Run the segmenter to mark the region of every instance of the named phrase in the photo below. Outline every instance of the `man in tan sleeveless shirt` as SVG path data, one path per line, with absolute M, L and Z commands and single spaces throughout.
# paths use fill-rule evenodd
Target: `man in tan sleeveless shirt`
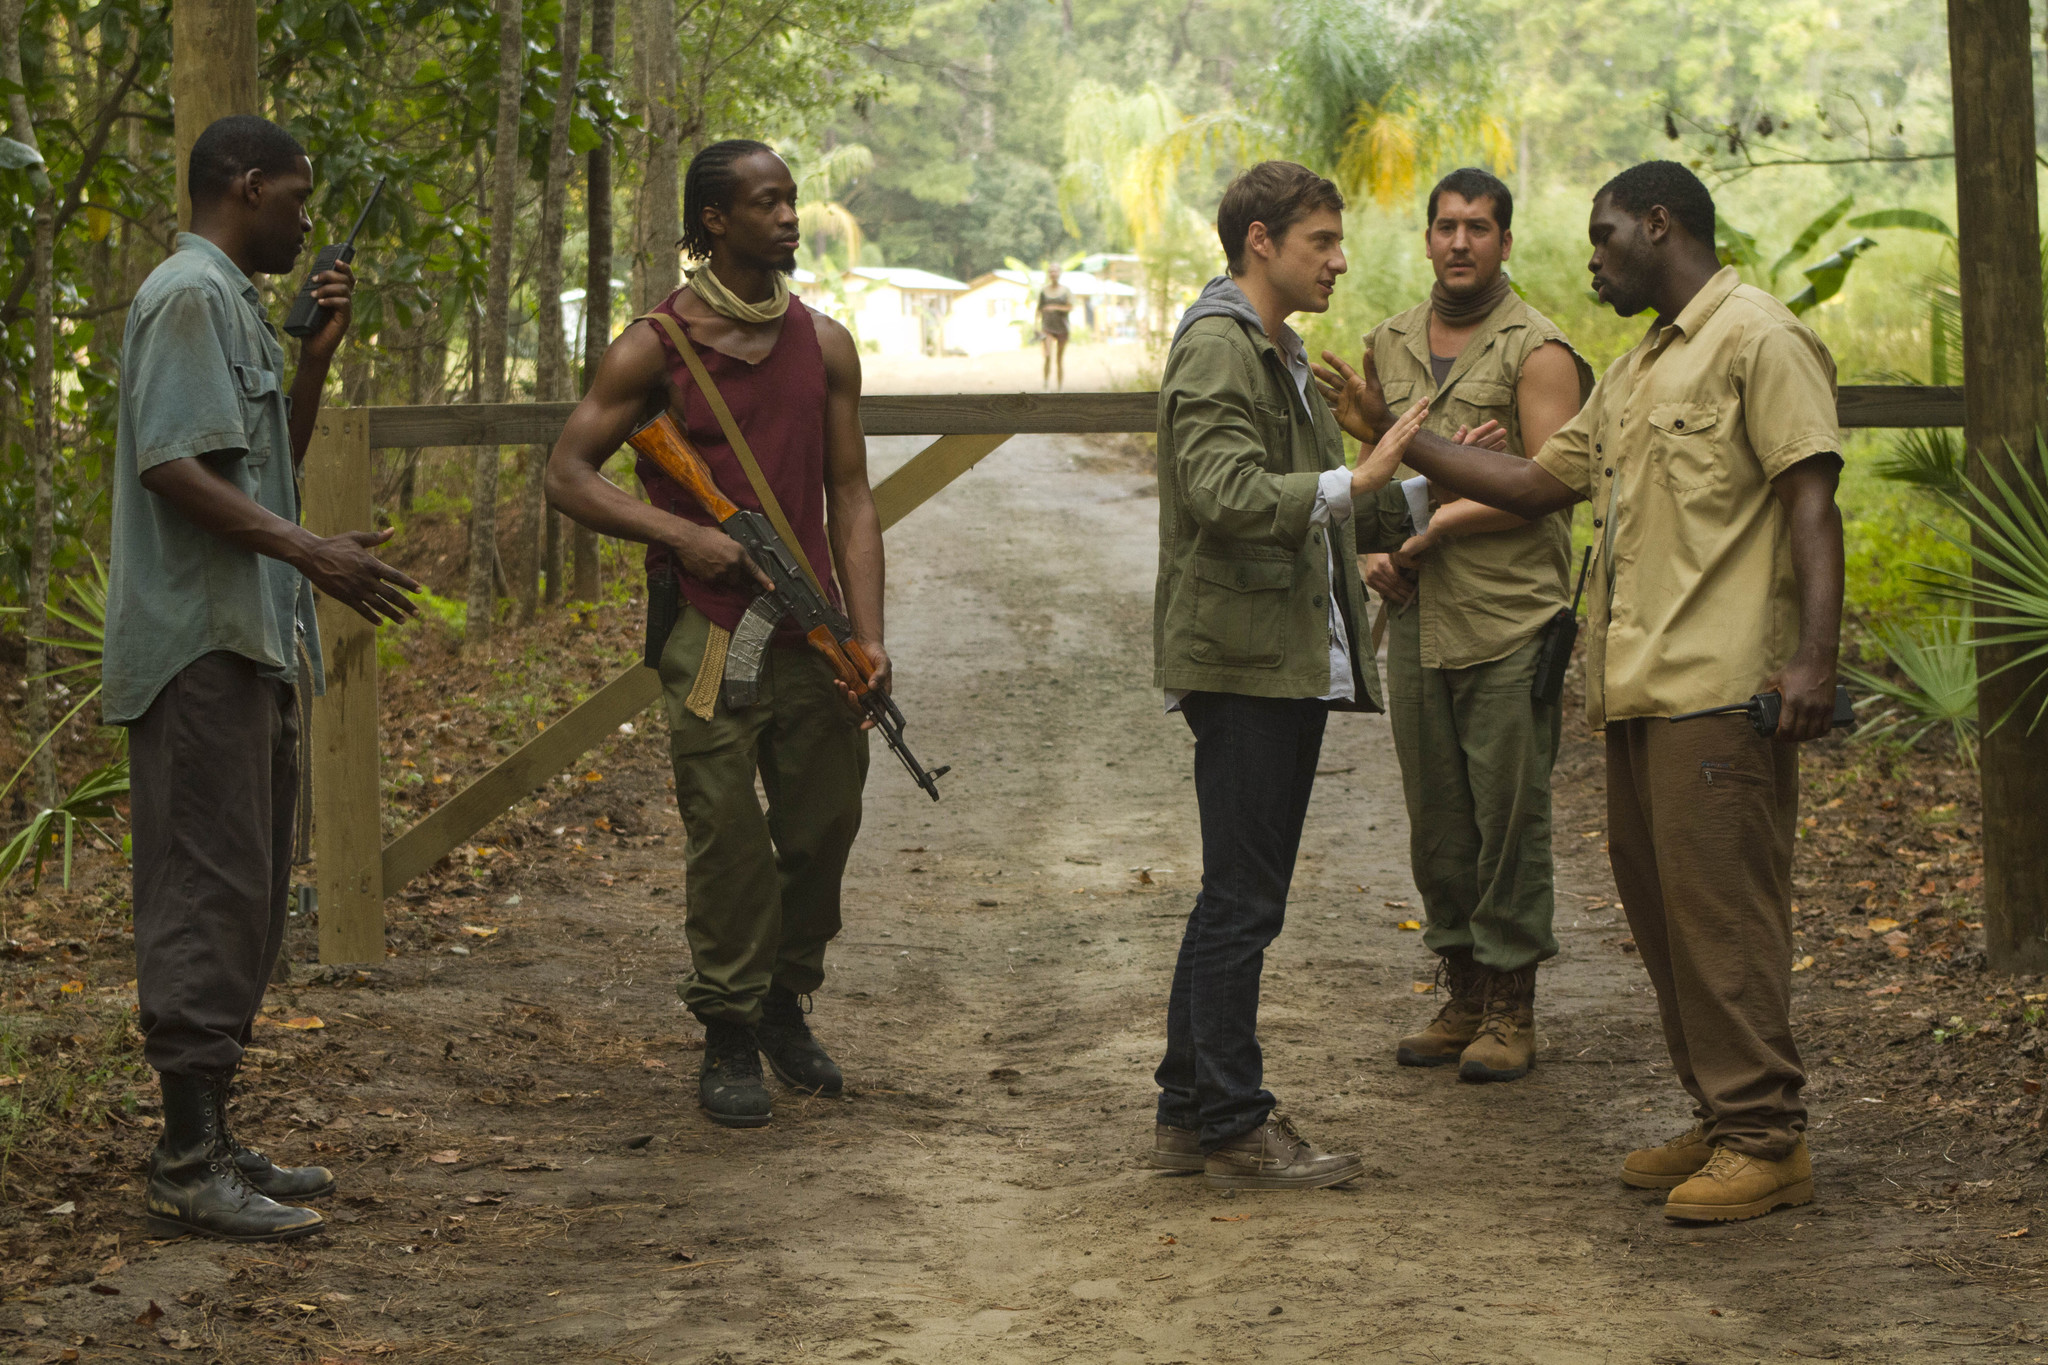
M 1388 618 L 1388 696 L 1410 820 L 1412 870 L 1428 919 L 1424 942 L 1442 958 L 1450 996 L 1431 1024 L 1397 1045 L 1397 1061 L 1410 1066 L 1458 1065 L 1462 1080 L 1509 1081 L 1525 1075 L 1534 1059 L 1533 997 L 1537 963 L 1555 955 L 1549 784 L 1560 728 L 1560 706 L 1530 696 L 1540 631 L 1568 600 L 1569 514 L 1555 512 L 1533 522 L 1465 500 L 1433 501 L 1422 480 L 1389 487 L 1380 504 L 1382 523 L 1408 521 L 1416 532 L 1396 555 L 1366 555 L 1367 582 L 1385 599 Z M 1425 244 L 1437 278 L 1429 300 L 1381 324 L 1368 338 L 1390 407 L 1398 412 L 1425 398 L 1432 407 L 1424 428 L 1451 435 L 1497 425 L 1512 455 L 1530 455 L 1575 414 L 1594 381 L 1590 368 L 1553 324 L 1512 292 L 1503 267 L 1511 249 L 1512 195 L 1487 171 L 1467 168 L 1447 175 L 1430 194 Z

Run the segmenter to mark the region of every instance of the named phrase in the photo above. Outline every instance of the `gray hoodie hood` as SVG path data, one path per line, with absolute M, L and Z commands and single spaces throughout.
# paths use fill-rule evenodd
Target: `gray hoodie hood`
M 1220 275 L 1208 282 L 1195 302 L 1185 312 L 1176 329 L 1173 342 L 1178 342 L 1192 323 L 1203 318 L 1219 316 L 1232 318 L 1248 326 L 1255 332 L 1263 333 L 1263 324 L 1257 312 L 1239 286 L 1227 275 Z

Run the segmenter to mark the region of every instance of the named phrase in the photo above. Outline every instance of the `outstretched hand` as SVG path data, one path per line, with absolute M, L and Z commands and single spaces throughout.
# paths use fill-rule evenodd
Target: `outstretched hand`
M 382 561 L 370 551 L 391 539 L 395 531 L 388 528 L 380 532 L 350 531 L 315 540 L 297 566 L 319 591 L 354 610 L 371 623 L 401 622 L 417 614 L 418 608 L 406 594 L 420 591 L 421 585 L 410 576 Z
M 1360 368 L 1356 371 L 1330 351 L 1321 352 L 1328 368 L 1311 365 L 1311 371 L 1323 396 L 1330 404 L 1341 428 L 1363 444 L 1372 445 L 1394 422 L 1385 400 L 1372 354 L 1369 349 L 1362 352 Z
M 1362 452 L 1352 476 L 1352 493 L 1355 500 L 1376 492 L 1388 483 L 1395 469 L 1399 466 L 1410 440 L 1430 413 L 1427 401 L 1418 401 L 1388 427 L 1384 436 L 1367 450 Z

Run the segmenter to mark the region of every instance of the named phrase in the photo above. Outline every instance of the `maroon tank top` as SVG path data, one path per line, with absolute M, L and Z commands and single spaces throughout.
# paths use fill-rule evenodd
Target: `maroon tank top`
M 844 608 L 833 574 L 825 527 L 825 441 L 826 373 L 811 310 L 792 298 L 775 346 L 759 364 L 751 364 L 697 344 L 697 353 L 722 396 L 834 607 Z M 664 329 L 656 326 L 676 393 L 682 395 L 681 427 L 704 459 L 718 488 L 737 506 L 764 511 L 708 402 Z M 645 562 L 649 573 L 674 573 L 687 602 L 725 630 L 733 630 L 758 590 L 709 583 L 684 574 L 667 546 L 649 546 Z M 716 526 L 714 519 L 684 490 L 644 456 L 636 461 L 636 472 L 653 506 L 703 526 Z M 802 637 L 787 620 L 774 637 L 777 644 L 801 642 Z M 689 332 L 671 296 L 655 309 L 676 319 Z

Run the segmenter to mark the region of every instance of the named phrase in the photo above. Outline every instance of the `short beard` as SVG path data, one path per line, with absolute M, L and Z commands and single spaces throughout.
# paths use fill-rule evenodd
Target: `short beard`
M 1455 287 L 1439 278 L 1438 283 L 1451 298 L 1463 299 L 1476 296 L 1491 288 L 1500 271 L 1500 267 L 1496 267 L 1493 273 L 1466 286 Z

